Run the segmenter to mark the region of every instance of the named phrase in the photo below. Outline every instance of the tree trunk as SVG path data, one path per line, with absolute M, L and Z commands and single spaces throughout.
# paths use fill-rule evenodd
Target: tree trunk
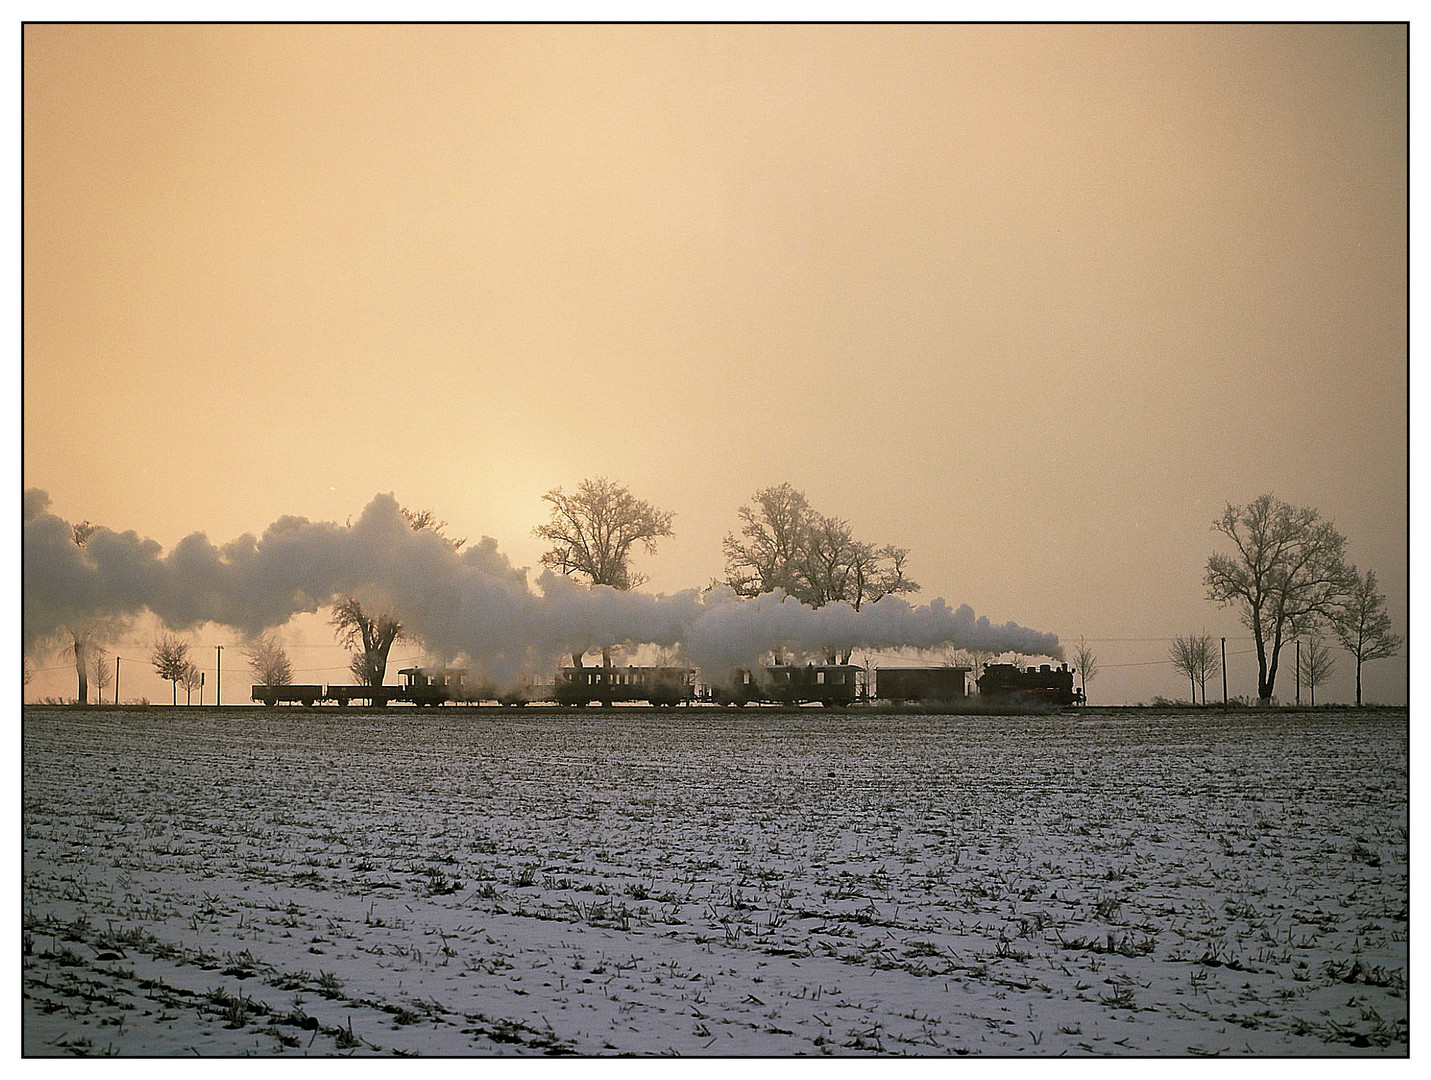
M 1278 654 L 1280 647 L 1280 631 L 1274 640 L 1270 663 L 1264 638 L 1260 611 L 1253 610 L 1252 627 L 1258 659 L 1258 688 L 1259 704 L 1264 707 L 1270 705 L 1275 678 Z
M 1356 668 L 1356 705 L 1359 709 L 1362 704 L 1361 662 L 1358 656 Z
M 1280 642 L 1274 642 L 1270 660 L 1263 660 L 1263 652 L 1259 648 L 1259 693 L 1260 705 L 1269 706 L 1272 702 L 1280 650 Z
M 78 689 L 77 704 L 82 706 L 87 705 L 88 687 L 87 675 L 82 669 L 78 673 Z

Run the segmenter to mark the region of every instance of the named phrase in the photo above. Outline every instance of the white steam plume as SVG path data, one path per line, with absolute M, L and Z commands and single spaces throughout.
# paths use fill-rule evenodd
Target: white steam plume
M 776 592 L 744 601 L 725 588 L 658 595 L 585 587 L 549 571 L 537 578 L 535 591 L 488 537 L 458 552 L 439 534 L 411 529 L 392 494 L 376 496 L 351 527 L 293 517 L 281 517 L 258 538 L 248 534 L 218 548 L 199 532 L 184 538 L 166 555 L 154 540 L 100 528 L 79 548 L 68 523 L 48 512 L 45 492 L 26 490 L 23 513 L 23 644 L 27 653 L 69 622 L 89 618 L 129 618 L 150 610 L 167 626 L 179 632 L 211 621 L 250 635 L 281 625 L 300 612 L 314 612 L 346 593 L 375 590 L 391 601 L 409 631 L 436 655 L 477 665 L 503 685 L 521 673 L 548 674 L 565 654 L 624 643 L 676 648 L 707 677 L 720 679 L 733 667 L 753 665 L 774 648 L 814 656 L 853 648 L 948 647 L 1062 656 L 1057 637 L 1010 623 L 996 626 L 964 606 L 952 610 L 942 599 L 917 607 L 891 596 L 857 610 L 839 603 L 815 609 Z

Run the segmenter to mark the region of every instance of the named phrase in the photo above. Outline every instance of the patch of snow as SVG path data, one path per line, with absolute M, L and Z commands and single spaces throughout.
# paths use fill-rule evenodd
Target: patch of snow
M 364 714 L 252 709 L 124 711 L 26 708 L 23 719 L 23 1052 L 27 1055 L 856 1055 L 1407 1055 L 1408 768 L 1405 714 L 1170 715 L 988 718 L 606 710 L 555 716 L 437 710 Z

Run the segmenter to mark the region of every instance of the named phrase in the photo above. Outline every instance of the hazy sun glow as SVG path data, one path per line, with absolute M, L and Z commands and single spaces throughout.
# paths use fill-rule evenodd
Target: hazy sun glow
M 545 490 L 605 474 L 675 515 L 675 535 L 640 562 L 654 594 L 704 586 L 723 572 L 720 543 L 755 490 L 788 480 L 868 539 L 909 547 L 921 603 L 941 596 L 994 618 L 1100 643 L 1102 701 L 1138 701 L 1183 689 L 1165 662 L 1168 637 L 1200 630 L 1245 639 L 1236 617 L 1203 599 L 1213 517 L 1266 491 L 1320 510 L 1348 536 L 1352 561 L 1377 572 L 1399 634 L 1408 624 L 1407 29 L 1404 25 L 1194 26 L 28 26 L 24 41 L 24 486 L 47 490 L 55 513 L 174 544 L 196 530 L 220 545 L 288 514 L 343 523 L 384 492 L 439 514 L 459 537 L 491 536 L 517 566 L 536 566 Z M 1406 701 L 1406 655 L 1367 667 L 1369 699 Z M 134 694 L 168 695 L 147 666 L 145 636 L 132 643 Z M 1245 640 L 1234 643 L 1233 693 L 1247 693 L 1254 673 Z M 61 660 L 30 695 L 74 693 Z M 205 656 L 234 636 L 213 627 L 195 638 Z M 1349 699 L 1350 664 L 1343 661 L 1327 694 Z

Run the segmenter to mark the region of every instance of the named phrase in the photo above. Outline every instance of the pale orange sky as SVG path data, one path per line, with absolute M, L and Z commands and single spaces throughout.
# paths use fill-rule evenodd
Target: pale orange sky
M 1264 492 L 1319 509 L 1349 537 L 1351 559 L 1378 574 L 1399 634 L 1407 634 L 1407 30 L 1402 26 L 109 26 L 24 28 L 24 486 L 48 490 L 56 514 L 147 534 L 167 547 L 196 530 L 221 543 L 289 514 L 345 521 L 382 491 L 447 518 L 458 536 L 492 536 L 517 565 L 536 565 L 545 490 L 606 474 L 675 515 L 676 535 L 640 563 L 654 592 L 704 585 L 723 572 L 720 543 L 754 490 L 788 480 L 867 539 L 907 546 L 921 594 L 1095 645 L 1104 664 L 1090 698 L 1115 703 L 1187 692 L 1164 661 L 1173 634 L 1246 635 L 1235 615 L 1202 599 L 1213 517 Z M 1406 701 L 1405 655 L 1364 669 L 1369 700 Z M 1229 690 L 1254 692 L 1251 642 L 1229 640 Z M 1350 699 L 1352 664 L 1344 655 L 1319 700 Z M 1289 660 L 1277 691 L 1291 697 Z

